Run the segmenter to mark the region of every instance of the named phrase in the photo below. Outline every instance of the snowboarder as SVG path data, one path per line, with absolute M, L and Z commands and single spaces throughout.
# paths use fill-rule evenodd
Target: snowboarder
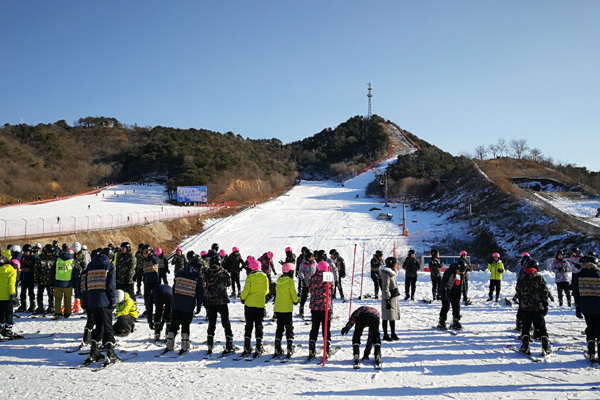
M 293 262 L 283 264 L 282 269 L 282 276 L 278 278 L 276 286 L 277 295 L 275 300 L 274 309 L 276 316 L 277 326 L 275 336 L 275 349 L 274 356 L 279 356 L 283 354 L 282 344 L 281 343 L 284 330 L 285 330 L 287 342 L 287 357 L 290 358 L 293 352 L 294 334 L 292 315 L 294 305 L 298 304 L 298 298 L 293 279 L 295 266 Z
M 0 256 L 0 334 L 5 337 L 10 339 L 14 339 L 20 336 L 12 331 L 13 323 L 13 300 L 16 290 L 16 270 L 13 264 L 5 256 Z M 15 264 L 19 261 L 15 260 Z
M 600 274 L 598 260 L 594 257 L 587 256 L 583 265 L 583 267 L 577 275 L 573 277 L 573 293 L 575 304 L 576 316 L 580 319 L 585 318 L 587 328 L 585 329 L 589 360 L 593 363 L 599 363 L 600 347 Z M 598 352 L 595 351 L 597 346 Z
M 568 261 L 564 259 L 564 255 L 562 251 L 558 250 L 555 255 L 555 259 L 553 260 L 551 269 L 555 276 L 555 280 L 557 287 L 559 306 L 562 307 L 563 305 L 563 291 L 567 301 L 568 307 L 571 307 L 571 295 L 570 290 L 571 282 L 570 275 L 571 267 Z
M 120 250 L 116 257 L 115 267 L 116 275 L 116 288 L 128 293 L 131 299 L 135 300 L 134 283 L 134 277 L 136 269 L 136 258 L 132 252 L 130 242 L 122 242 L 120 245 Z
M 223 262 L 223 266 L 230 275 L 232 280 L 232 293 L 230 297 L 237 297 L 241 296 L 240 273 L 244 268 L 245 263 L 239 251 L 238 247 L 233 247 L 231 253 L 225 258 Z M 236 295 L 236 287 L 237 289 L 237 296 Z
M 66 251 L 62 251 L 54 263 L 50 277 L 52 286 L 54 291 L 54 318 L 69 318 L 72 312 L 71 301 L 74 285 L 79 283 L 79 273 L 76 267 L 76 263 L 73 257 L 73 251 L 69 249 Z M 64 315 L 62 309 L 63 297 L 64 299 Z
M 346 271 L 345 262 L 343 258 L 341 257 L 336 249 L 332 249 L 329 253 L 331 258 L 330 260 L 337 272 L 337 276 L 335 281 L 335 285 L 333 293 L 333 299 L 337 298 L 336 297 L 336 293 L 339 289 L 341 299 L 345 301 L 345 296 L 344 296 L 342 284 L 342 280 L 346 275 Z
M 415 250 L 411 249 L 408 253 L 408 257 L 403 261 L 402 268 L 406 271 L 405 276 L 405 296 L 404 300 L 408 300 L 409 298 L 414 301 L 415 292 L 416 288 L 416 284 L 418 277 L 418 270 L 420 270 L 420 264 L 416 256 Z
M 23 255 L 21 261 L 21 274 L 20 278 L 21 282 L 20 305 L 16 312 L 24 312 L 33 313 L 35 310 L 35 296 L 34 291 L 35 279 L 34 275 L 36 259 L 35 255 L 33 253 L 31 244 L 25 244 L 23 247 Z M 27 308 L 27 296 L 29 296 L 29 308 Z
M 178 274 L 182 271 L 184 267 L 188 262 L 183 254 L 183 250 L 181 247 L 177 247 L 176 250 L 175 254 L 171 260 L 171 265 L 175 266 L 174 267 L 174 272 L 176 276 Z
M 395 321 L 400 319 L 400 308 L 399 299 L 400 293 L 398 288 L 397 279 L 398 263 L 396 258 L 392 257 L 388 257 L 385 261 L 385 266 L 380 267 L 380 274 L 382 281 L 381 291 L 382 297 L 381 313 L 383 321 L 382 323 L 384 335 L 383 340 L 388 341 L 395 341 L 399 339 L 395 331 Z M 392 335 L 388 335 L 388 324 Z
M 298 276 L 301 289 L 300 297 L 299 312 L 299 316 L 304 319 L 304 306 L 308 296 L 309 290 L 309 285 L 310 279 L 317 271 L 317 263 L 315 262 L 313 253 L 307 249 L 302 262 L 300 266 L 300 270 Z
M 100 340 L 107 352 L 105 365 L 113 363 L 119 360 L 119 357 L 114 353 L 115 341 L 112 325 L 112 310 L 115 305 L 115 271 L 112 262 L 114 258 L 114 252 L 108 247 L 102 250 L 87 266 L 86 288 L 87 294 L 87 302 L 88 310 L 92 315 L 96 325 L 92 333 L 91 348 L 86 363 L 97 362 L 104 358 L 99 350 L 99 344 Z
M 115 317 L 116 321 L 113 327 L 114 334 L 120 336 L 126 336 L 135 330 L 135 323 L 138 316 L 136 304 L 134 300 L 132 300 L 128 293 L 120 289 L 116 291 L 116 312 Z
M 443 262 L 439 259 L 439 251 L 436 249 L 431 249 L 431 256 L 429 264 L 430 273 L 432 285 L 432 300 L 441 300 L 440 294 L 441 274 L 441 270 L 444 266 Z
M 377 299 L 379 298 L 379 289 L 381 285 L 381 279 L 379 273 L 380 266 L 384 265 L 383 258 L 383 254 L 381 250 L 377 250 L 373 256 L 371 260 L 371 279 L 373 280 L 374 288 L 374 298 Z
M 221 257 L 216 253 L 211 259 L 209 268 L 205 272 L 203 277 L 205 289 L 204 295 L 207 307 L 208 326 L 207 333 L 207 342 L 209 345 L 214 342 L 214 337 L 216 326 L 217 315 L 219 314 L 221 318 L 221 323 L 224 329 L 226 340 L 233 341 L 233 334 L 229 317 L 228 303 L 230 302 L 227 292 L 227 288 L 231 286 L 231 278 L 228 272 L 223 269 L 221 265 Z
M 37 307 L 35 311 L 36 314 L 42 314 L 44 313 L 49 314 L 54 312 L 54 295 L 51 283 L 50 273 L 52 269 L 52 266 L 57 258 L 55 254 L 54 248 L 51 244 L 46 244 L 41 255 L 36 259 L 35 273 L 38 289 L 36 299 L 37 303 Z M 46 292 L 48 299 L 48 307 L 45 311 L 43 302 L 44 292 Z
M 452 309 L 453 321 L 450 327 L 457 330 L 463 329 L 460 323 L 461 316 L 460 311 L 460 303 L 462 291 L 463 280 L 463 276 L 467 268 L 466 260 L 460 258 L 457 262 L 452 264 L 444 273 L 442 278 L 440 295 L 442 299 L 442 308 L 440 312 L 439 319 L 438 328 L 446 330 L 446 322 L 448 311 L 452 305 Z
M 175 276 L 173 288 L 172 317 L 171 325 L 167 330 L 167 340 L 166 349 L 170 351 L 174 349 L 175 338 L 181 325 L 182 352 L 184 353 L 190 350 L 190 325 L 193 319 L 195 306 L 196 308 L 197 299 L 203 297 L 202 286 L 199 271 L 191 264 L 186 266 Z M 208 347 L 211 352 L 213 347 Z M 228 341 L 227 346 L 231 345 Z
M 157 248 L 155 252 L 155 253 L 158 258 L 158 264 L 159 270 L 158 268 L 159 276 L 159 282 L 162 282 L 164 284 L 168 284 L 167 278 L 167 274 L 170 274 L 168 259 L 165 256 L 161 248 Z
M 505 271 L 504 265 L 500 259 L 500 256 L 497 252 L 492 254 L 492 259 L 487 267 L 491 274 L 490 276 L 489 295 L 487 301 L 493 301 L 493 295 L 494 289 L 496 293 L 495 300 L 498 303 L 500 292 L 502 279 L 502 275 Z
M 521 278 L 517 282 L 516 287 L 516 291 L 519 297 L 519 309 L 521 313 L 522 325 L 522 331 L 521 336 L 522 344 L 519 350 L 527 355 L 531 354 L 529 347 L 531 338 L 530 331 L 532 324 L 541 337 L 542 345 L 542 354 L 545 355 L 552 352 L 544 318 L 548 311 L 548 302 L 549 294 L 545 279 L 539 273 L 539 264 L 536 260 L 530 259 L 524 267 Z
M 171 286 L 164 284 L 160 284 L 153 288 L 150 298 L 151 303 L 154 313 L 148 312 L 147 317 L 150 329 L 154 331 L 154 335 L 155 341 L 159 341 L 162 330 L 166 325 L 165 332 L 169 332 L 172 319 L 172 310 L 173 292 Z
M 327 295 L 329 282 L 323 282 L 323 272 L 329 272 L 329 264 L 325 261 L 320 261 L 317 266 L 317 272 L 311 277 L 309 282 L 310 296 L 310 306 L 312 318 L 312 325 L 309 337 L 309 358 L 314 358 L 316 355 L 316 341 L 318 336 L 319 328 L 322 327 L 327 357 L 331 355 L 331 319 L 333 311 L 331 296 L 331 290 L 329 290 L 329 298 Z M 325 338 L 325 321 L 326 309 L 329 310 L 327 325 L 327 335 Z
M 360 349 L 361 337 L 365 328 L 368 327 L 369 331 L 366 345 L 362 359 L 368 361 L 371 349 L 374 346 L 375 361 L 378 366 L 381 362 L 381 340 L 379 328 L 380 320 L 380 313 L 374 308 L 365 306 L 361 306 L 353 312 L 349 320 L 341 331 L 341 335 L 346 335 L 355 324 L 356 324 L 352 340 L 353 348 L 353 357 L 355 368 L 359 366 Z
M 240 298 L 244 306 L 245 325 L 244 340 L 243 357 L 252 353 L 251 344 L 251 338 L 253 329 L 255 329 L 256 343 L 255 354 L 259 355 L 263 353 L 262 338 L 263 340 L 263 326 L 264 310 L 266 302 L 266 296 L 269 291 L 269 282 L 267 276 L 262 270 L 261 263 L 255 260 L 248 261 L 248 267 L 251 271 L 247 278 Z

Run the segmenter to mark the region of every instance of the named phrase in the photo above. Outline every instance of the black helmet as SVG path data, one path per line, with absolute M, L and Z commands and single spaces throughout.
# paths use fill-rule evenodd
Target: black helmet
M 143 253 L 147 251 L 150 252 L 153 250 L 151 246 L 152 245 L 146 244 L 142 246 L 141 251 Z
M 123 242 L 120 244 L 120 248 L 126 248 L 128 252 L 131 251 L 131 244 L 128 242 Z
M 115 247 L 113 243 L 109 243 L 107 247 L 113 250 L 114 252 Z
M 432 249 L 430 253 L 431 253 L 431 256 L 436 257 L 439 255 L 439 251 L 436 249 Z
M 56 247 L 58 244 L 58 240 L 53 240 L 52 243 L 52 245 Z
M 533 268 L 537 270 L 538 272 L 540 269 L 539 262 L 533 259 L 531 259 L 526 263 L 525 268 L 529 268 L 527 269 Z
M 467 263 L 465 259 L 461 258 L 459 258 L 458 262 L 457 260 L 458 268 L 461 272 L 462 272 L 466 271 L 467 265 Z
M 94 259 L 98 254 L 99 253 L 97 249 L 94 249 L 91 253 L 91 258 Z
M 577 247 L 573 247 L 571 251 L 571 253 L 580 254 L 580 249 Z
M 114 253 L 112 249 L 108 247 L 107 247 L 103 249 L 102 248 L 101 254 L 103 254 L 107 256 L 111 262 L 113 261 L 114 257 Z
M 564 254 L 562 250 L 557 250 L 555 254 L 555 258 L 558 258 L 559 254 L 561 256 L 564 256 Z
M 326 250 L 318 250 L 316 254 L 316 259 L 322 261 L 326 261 L 327 259 L 327 255 L 325 251 Z
M 186 259 L 187 257 L 188 261 L 192 261 L 195 257 L 196 259 L 196 253 L 192 250 L 191 250 L 186 253 Z
M 330 255 L 333 255 L 337 253 L 337 250 L 335 249 L 331 249 L 329 252 Z
M 304 254 L 309 250 L 305 245 L 303 248 L 302 246 L 301 253 Z
M 63 252 L 64 251 L 66 251 L 70 248 L 69 247 L 66 243 L 63 243 L 61 248 Z
M 46 244 L 43 249 L 44 253 L 53 253 L 54 251 L 54 247 L 50 244 Z
M 213 243 L 211 246 L 211 250 L 218 251 L 219 249 L 219 245 L 217 243 Z
M 138 251 L 142 251 L 141 250 L 144 245 L 143 243 L 139 243 L 138 247 Z
M 397 259 L 394 257 L 388 257 L 387 259 L 386 257 L 385 263 L 386 267 L 391 268 L 393 268 L 393 265 L 397 263 Z
M 210 260 L 210 265 L 221 265 L 221 259 L 219 255 L 216 254 L 212 256 Z
M 25 244 L 22 249 L 23 253 L 32 252 L 32 248 L 31 244 Z
M 409 256 L 413 254 L 417 254 L 416 253 L 414 249 L 410 249 L 408 253 Z
M 377 250 L 375 253 L 375 256 L 378 257 L 382 257 L 383 255 L 382 251 L 381 250 Z
M 311 257 L 314 257 L 314 255 L 311 251 L 307 249 L 305 253 L 306 260 L 307 259 Z
M 592 251 L 588 251 L 587 256 L 589 257 L 596 258 L 597 256 L 595 252 L 596 251 L 590 250 Z

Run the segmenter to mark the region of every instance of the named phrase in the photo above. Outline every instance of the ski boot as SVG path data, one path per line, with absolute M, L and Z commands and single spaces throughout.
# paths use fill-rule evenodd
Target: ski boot
M 355 343 L 354 345 L 353 343 L 353 356 L 354 368 L 359 368 L 360 358 L 360 345 Z
M 459 319 L 453 319 L 453 321 L 449 328 L 451 328 L 455 330 L 460 330 L 462 329 L 462 325 L 460 324 Z
M 383 340 L 386 341 L 392 341 L 392 338 L 388 335 L 387 331 L 385 334 L 384 332 Z
M 392 341 L 396 341 L 400 340 L 396 333 L 394 332 L 396 331 L 392 331 L 391 335 L 390 336 L 392 340 Z
M 316 356 L 316 342 L 312 340 L 310 340 L 309 343 L 309 352 L 308 357 L 311 358 L 315 358 Z
M 410 296 L 407 294 L 404 299 L 406 302 L 408 300 Z
M 232 354 L 235 352 L 235 348 L 233 344 L 233 337 L 231 336 L 227 336 L 226 339 L 226 345 L 224 350 L 222 353 L 222 355 L 227 355 Z
M 24 339 L 24 336 L 16 333 L 12 331 L 12 325 L 10 325 L 6 324 L 2 334 L 10 340 Z
M 255 359 L 256 357 L 260 357 L 263 353 L 264 355 L 264 349 L 262 343 L 262 338 L 257 338 L 256 341 L 256 345 L 254 355 Z
M 489 302 L 493 300 L 493 296 L 491 295 L 489 295 L 488 299 L 485 301 Z
M 375 364 L 377 368 L 380 368 L 381 364 L 381 344 L 378 343 L 374 345 L 374 350 Z
M 189 333 L 182 333 L 181 336 L 181 340 L 182 340 L 181 344 L 182 348 L 181 349 L 180 354 L 184 354 L 190 351 L 191 348 L 190 337 Z
M 35 306 L 34 308 L 33 303 L 27 310 L 26 312 L 32 314 L 35 312 Z
M 161 333 L 162 329 L 158 325 L 157 323 L 154 328 L 154 341 L 156 342 L 160 341 Z M 168 330 L 167 331 L 168 333 Z
M 174 350 L 175 338 L 175 333 L 173 332 L 168 332 L 167 337 L 166 346 L 166 350 L 168 351 L 172 351 Z
M 39 306 L 35 309 L 34 313 L 35 315 L 39 315 L 44 313 L 44 309 L 43 306 Z
M 214 337 L 213 335 L 209 335 L 208 337 L 207 335 L 207 354 L 212 354 L 214 346 Z
M 92 330 L 88 328 L 84 328 L 84 332 L 83 334 L 82 341 L 80 344 L 80 349 L 88 345 L 90 345 L 91 341 L 92 334 Z
M 106 358 L 105 366 L 111 364 L 121 361 L 120 357 L 116 354 L 114 350 L 115 346 L 115 343 L 110 342 L 105 344 L 106 350 L 107 351 Z
M 304 319 L 304 309 L 305 308 L 301 307 L 299 309 L 299 317 L 303 319 Z
M 553 352 L 550 344 L 549 339 L 547 336 L 543 336 L 541 337 L 542 345 L 542 355 L 544 356 L 552 353 Z
M 283 350 L 281 344 L 281 339 L 275 339 L 274 352 L 274 357 L 277 357 L 283 355 Z
M 251 344 L 251 338 L 249 337 L 245 337 L 244 340 L 244 345 L 242 353 L 242 357 L 246 356 L 252 353 Z
M 16 312 L 25 312 L 26 310 L 26 306 L 24 303 L 20 305 L 16 310 Z
M 287 358 L 291 358 L 294 352 L 294 344 L 293 346 L 294 340 L 292 339 L 288 339 L 287 342 L 287 352 L 286 356 Z
M 440 318 L 439 322 L 438 323 L 437 328 L 445 331 L 446 329 L 447 331 L 446 322 L 445 320 Z
M 567 304 L 570 309 L 571 306 L 571 299 L 569 295 L 567 298 Z
M 596 354 L 596 345 L 595 340 L 591 340 L 587 342 L 588 352 L 588 357 L 591 363 L 598 363 L 598 357 Z
M 327 341 L 326 346 L 326 359 L 329 359 L 332 355 L 332 351 L 331 342 L 329 341 Z
M 529 346 L 530 340 L 530 336 L 526 335 L 525 334 L 522 338 L 522 344 L 520 348 L 519 349 L 520 352 L 523 353 L 527 355 L 531 355 L 531 352 Z
M 102 361 L 105 357 L 100 353 L 99 349 L 98 342 L 92 339 L 91 343 L 91 347 L 90 352 L 86 360 L 86 363 L 90 363 Z

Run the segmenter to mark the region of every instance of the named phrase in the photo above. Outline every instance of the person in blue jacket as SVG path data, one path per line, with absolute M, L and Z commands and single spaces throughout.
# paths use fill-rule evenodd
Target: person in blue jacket
M 595 256 L 588 256 L 580 258 L 580 264 L 582 267 L 579 273 L 573 275 L 573 293 L 577 318 L 585 318 L 587 328 L 585 330 L 588 349 L 588 357 L 592 363 L 597 363 L 600 361 L 598 355 L 600 355 L 600 272 L 598 260 Z M 596 353 L 596 345 L 598 348 L 598 353 Z
M 460 258 L 457 263 L 453 263 L 444 273 L 440 285 L 440 294 L 442 301 L 442 308 L 440 312 L 438 328 L 445 330 L 447 329 L 446 324 L 447 315 L 451 305 L 452 307 L 453 321 L 450 327 L 457 330 L 463 329 L 460 323 L 461 316 L 460 311 L 460 303 L 462 290 L 462 286 L 464 282 L 463 277 L 467 269 L 467 265 L 466 260 Z
M 181 332 L 182 346 L 181 353 L 187 353 L 190 349 L 190 325 L 194 316 L 194 311 L 196 307 L 197 299 L 203 295 L 201 284 L 199 281 L 199 271 L 192 265 L 186 265 L 180 273 L 175 276 L 173 288 L 172 319 L 170 327 L 167 336 L 167 341 L 166 348 L 171 351 L 174 349 L 175 337 L 181 325 Z M 227 346 L 233 351 L 233 342 L 228 337 Z M 209 344 L 209 352 L 212 352 L 212 344 Z
M 143 294 L 144 298 L 145 310 L 142 316 L 147 316 L 150 322 L 153 311 L 152 292 L 155 287 L 159 285 L 160 281 L 159 276 L 159 259 L 154 253 L 152 248 L 148 243 L 142 246 L 141 251 L 140 268 L 138 268 L 134 276 L 134 280 L 138 278 L 141 274 L 144 285 L 144 290 Z M 150 329 L 153 329 L 153 325 L 150 323 Z
M 147 313 L 147 318 L 150 328 L 154 330 L 155 336 L 155 341 L 159 341 L 163 327 L 166 325 L 166 333 L 169 333 L 172 316 L 172 306 L 173 292 L 171 286 L 164 284 L 160 284 L 153 289 L 150 300 L 153 308 L 154 308 L 154 314 L 150 313 Z
M 112 311 L 115 307 L 116 281 L 115 268 L 112 262 L 114 258 L 114 252 L 109 248 L 104 248 L 87 266 L 86 282 L 87 300 L 87 304 L 88 312 L 91 313 L 96 325 L 92 333 L 91 348 L 90 353 L 86 362 L 95 362 L 100 361 L 103 357 L 99 350 L 99 342 L 101 341 L 107 352 L 106 357 L 106 363 L 112 363 L 118 361 L 119 357 L 114 353 L 115 339 L 112 324 Z

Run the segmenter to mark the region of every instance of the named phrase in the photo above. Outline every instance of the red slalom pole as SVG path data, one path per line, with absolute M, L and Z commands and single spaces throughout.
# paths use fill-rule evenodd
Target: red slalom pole
M 364 261 L 365 247 L 365 243 L 363 243 L 363 247 L 362 264 L 361 283 L 360 296 L 361 301 L 362 299 L 363 288 L 364 270 Z
M 326 311 L 325 315 L 324 334 L 324 343 L 323 356 L 322 365 L 324 366 L 326 362 L 327 348 L 328 320 L 329 302 L 330 288 L 330 284 L 331 283 L 327 282 L 326 297 Z
M 352 278 L 351 291 L 350 300 L 349 315 L 349 319 L 351 315 L 352 306 L 353 292 L 353 285 L 355 270 L 356 256 L 357 244 L 355 244 L 354 251 L 353 267 Z

